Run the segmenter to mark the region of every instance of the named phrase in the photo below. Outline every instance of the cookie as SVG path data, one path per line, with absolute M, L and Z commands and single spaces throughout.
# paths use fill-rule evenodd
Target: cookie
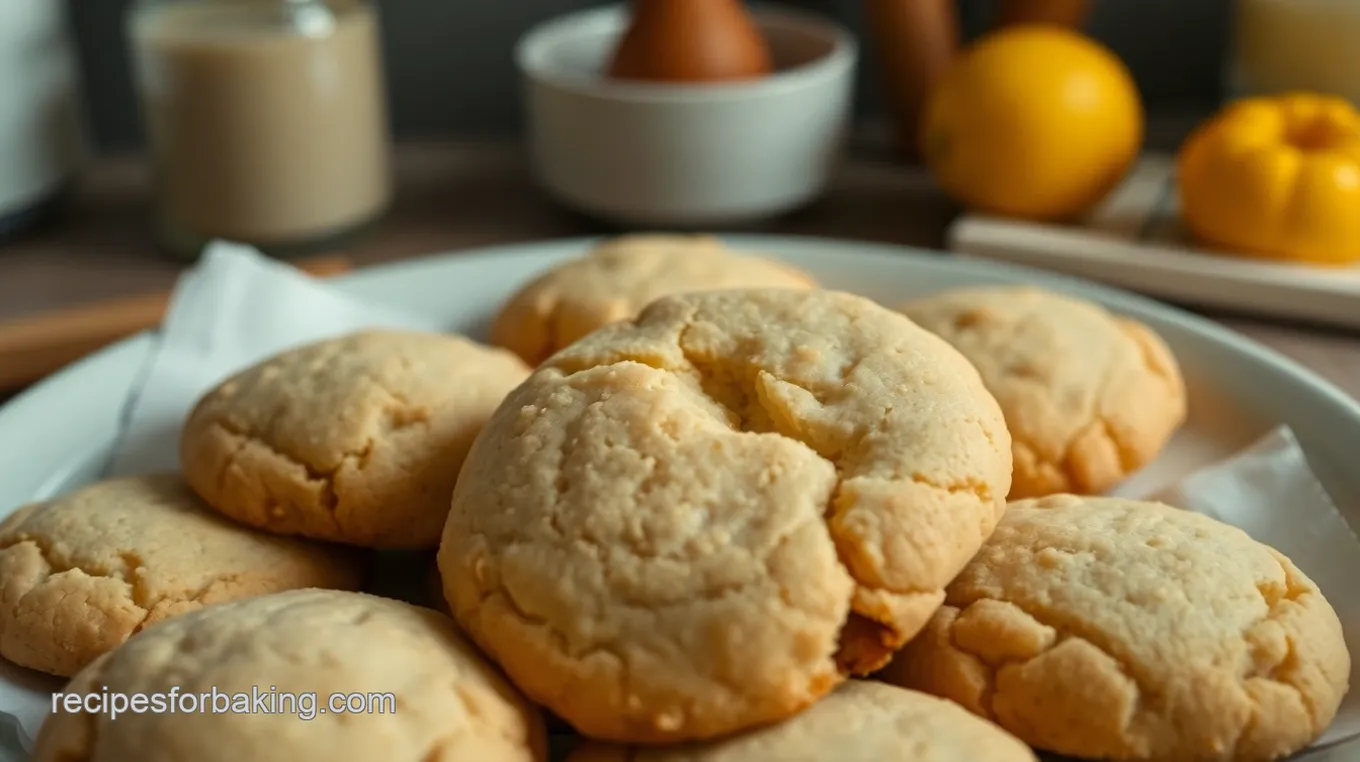
M 951 702 L 876 682 L 851 680 L 814 706 L 787 721 L 716 742 L 650 749 L 630 749 L 593 744 L 583 747 L 568 757 L 567 762 L 1037 762 L 1030 748 L 989 722 L 981 720 Z
M 452 615 L 444 596 L 443 585 L 436 558 L 431 558 L 425 577 L 426 589 L 430 607 L 446 615 Z
M 943 599 L 943 588 L 990 534 L 1004 507 L 1010 472 L 1010 444 L 1001 412 L 965 358 L 902 316 L 857 296 L 823 291 L 759 290 L 692 293 L 662 298 L 633 320 L 602 329 L 556 355 L 506 399 L 475 444 L 457 487 L 439 556 L 447 600 L 456 617 L 529 696 L 597 740 L 643 743 L 704 739 L 783 719 L 817 700 L 850 675 L 873 671 L 920 628 Z
M 1285 557 L 1236 529 L 1207 517 L 1160 504 L 1112 498 L 1053 497 L 1012 503 L 999 527 L 975 559 L 949 587 L 947 601 L 921 635 L 901 651 L 882 677 L 895 683 L 946 697 L 995 722 L 1035 747 L 1079 757 L 1096 759 L 1247 762 L 1276 759 L 1306 746 L 1327 728 L 1347 688 L 1350 660 L 1337 616 L 1314 584 Z
M 16 664 L 66 678 L 145 628 L 163 620 L 221 602 L 306 587 L 358 588 L 362 581 L 362 563 L 352 552 L 289 538 L 276 537 L 230 522 L 206 507 L 176 475 L 157 475 L 110 480 L 92 485 L 54 499 L 21 507 L 0 523 L 0 655 Z
M 482 346 L 458 336 L 375 329 L 292 349 L 235 375 L 204 396 L 187 419 L 181 436 L 181 465 L 188 483 L 213 507 L 238 521 L 273 532 L 376 548 L 435 548 L 461 464 L 478 431 L 505 395 L 528 375 L 528 367 L 507 351 Z
M 1143 324 L 1112 315 L 1095 304 L 1029 287 L 963 288 L 912 302 L 900 308 L 915 322 L 950 342 L 977 367 L 986 385 L 1001 405 L 1014 441 L 1014 471 L 1011 499 L 1062 493 L 1095 494 L 1107 490 L 1153 459 L 1186 418 L 1186 388 L 1176 361 L 1162 340 Z
M 510 349 L 535 366 L 557 351 L 604 325 L 634 317 L 643 307 L 662 296 L 686 292 L 741 288 L 815 288 L 813 278 L 780 262 L 731 251 L 716 238 L 708 235 L 630 235 L 606 241 L 580 258 L 561 264 L 531 281 L 505 304 L 492 326 L 491 337 L 496 344 Z
M 150 628 L 82 670 L 62 692 L 79 696 L 102 693 L 145 698 L 146 709 L 112 715 L 106 702 L 68 710 L 60 699 L 38 735 L 33 762 L 88 760 L 95 762 L 229 762 L 246 759 L 256 762 L 380 762 L 430 760 L 475 760 L 479 762 L 545 762 L 546 740 L 539 714 L 463 639 L 447 617 L 425 608 L 361 593 L 304 589 L 209 607 Z

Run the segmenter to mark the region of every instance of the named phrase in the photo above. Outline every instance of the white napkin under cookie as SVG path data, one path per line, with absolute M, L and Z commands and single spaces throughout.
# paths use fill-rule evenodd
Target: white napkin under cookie
M 128 411 L 125 432 L 113 458 L 109 474 L 144 473 L 177 467 L 178 427 L 200 394 L 233 372 L 290 346 L 372 326 L 439 329 L 421 316 L 399 314 L 360 303 L 290 267 L 268 260 L 246 247 L 216 243 L 202 262 L 180 280 L 160 335 L 159 345 Z M 1298 443 L 1288 428 L 1280 428 L 1232 458 L 1199 470 L 1152 497 L 1232 523 L 1291 557 L 1326 592 L 1346 627 L 1350 651 L 1360 659 L 1360 597 L 1348 596 L 1353 580 L 1360 579 L 1360 544 L 1311 472 Z M 0 662 L 0 726 L 13 725 L 23 746 L 29 750 L 60 682 Z M 1357 687 L 1322 740 L 1326 743 L 1360 733 L 1360 680 L 1352 677 Z M 0 747 L 0 762 L 11 759 Z
M 166 443 L 177 442 L 179 426 L 199 397 L 231 373 L 294 346 L 371 327 L 435 330 L 439 327 L 427 318 L 380 309 L 352 300 L 292 266 L 265 258 L 250 247 L 219 242 L 210 245 L 202 261 L 179 280 L 161 329 L 157 352 L 129 411 L 125 433 L 115 451 L 108 476 L 125 475 L 178 468 L 177 450 Z

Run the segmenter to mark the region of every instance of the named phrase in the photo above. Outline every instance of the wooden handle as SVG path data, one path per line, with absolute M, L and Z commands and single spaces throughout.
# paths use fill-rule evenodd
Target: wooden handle
M 114 299 L 16 319 L 0 323 L 0 391 L 10 391 L 29 384 L 111 343 L 159 325 L 169 304 L 171 293 L 165 292 Z M 326 277 L 350 270 L 348 261 L 337 256 L 298 261 L 295 266 L 311 275 Z
M 998 26 L 1035 23 L 1059 25 L 1074 28 L 1083 26 L 1091 10 L 1089 0 L 1003 0 L 1000 5 L 998 16 L 996 22 Z
M 919 124 L 930 89 L 955 59 L 959 45 L 958 18 L 954 0 L 866 0 L 865 8 L 868 27 L 881 68 L 881 74 L 896 127 L 898 149 L 909 159 L 919 158 Z

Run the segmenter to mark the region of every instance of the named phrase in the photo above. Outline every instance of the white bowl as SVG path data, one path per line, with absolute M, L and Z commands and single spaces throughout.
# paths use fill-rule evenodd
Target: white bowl
M 602 73 L 628 20 L 625 9 L 612 7 L 566 15 L 533 28 L 518 43 L 515 56 L 525 82 L 533 164 L 539 183 L 562 203 L 588 214 L 631 226 L 668 227 L 716 227 L 752 221 L 795 209 L 818 196 L 841 149 L 849 120 L 857 47 L 852 36 L 838 26 L 810 15 L 764 8 L 754 14 L 775 58 L 776 72 L 764 78 L 736 83 L 674 84 L 630 83 L 609 79 Z

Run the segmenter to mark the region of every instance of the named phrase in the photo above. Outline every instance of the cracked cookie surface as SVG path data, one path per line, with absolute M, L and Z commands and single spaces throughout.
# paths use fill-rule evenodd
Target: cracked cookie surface
M 730 250 L 712 235 L 626 235 L 600 243 L 583 257 L 566 262 L 537 277 L 509 299 L 494 322 L 491 333 L 493 343 L 510 349 L 535 366 L 557 351 L 605 324 L 633 318 L 643 307 L 660 297 L 679 293 L 730 288 L 783 288 L 812 289 L 816 284 L 810 276 L 780 262 Z
M 943 598 L 943 588 L 990 534 L 1002 512 L 1010 474 L 1010 443 L 1000 411 L 971 366 L 948 345 L 895 313 L 859 297 L 831 292 L 758 290 L 696 293 L 662 298 L 632 321 L 602 329 L 551 358 L 500 407 L 473 448 L 456 491 L 438 558 L 447 599 L 458 620 L 531 696 L 587 734 L 601 740 L 644 743 L 708 738 L 785 718 L 819 699 L 847 677 L 876 669 L 924 624 Z
M 488 762 L 546 762 L 546 740 L 540 715 L 459 635 L 448 617 L 425 608 L 360 593 L 304 589 L 210 607 L 157 625 L 86 667 L 64 691 L 79 694 L 110 692 L 168 702 L 186 694 L 275 694 L 274 706 L 243 711 L 234 703 L 231 712 L 188 711 L 127 713 L 118 715 L 57 712 L 49 716 L 37 739 L 33 762 L 334 762 L 431 762 L 441 760 Z M 338 694 L 362 694 L 349 711 L 335 712 L 329 701 Z M 310 720 L 304 699 L 278 698 L 283 694 L 315 696 Z
M 1109 498 L 1054 496 L 1012 503 L 991 539 L 949 588 L 946 602 L 918 638 L 901 651 L 882 676 L 891 682 L 946 697 L 995 722 L 1036 747 L 1085 758 L 1187 762 L 1272 760 L 1304 747 L 1327 729 L 1347 689 L 1350 661 L 1337 616 L 1319 590 L 1288 559 L 1239 530 L 1202 515 L 1155 503 Z
M 356 589 L 362 581 L 362 561 L 352 552 L 299 540 L 273 536 L 228 521 L 204 505 L 176 475 L 157 475 L 117 479 L 98 483 L 45 502 L 21 507 L 0 523 L 0 655 L 20 665 L 66 678 L 148 626 L 211 604 L 297 588 L 318 587 Z
M 190 414 L 181 436 L 181 465 L 188 483 L 213 507 L 238 521 L 273 532 L 376 548 L 436 547 L 460 466 L 478 431 L 508 392 L 527 377 L 529 369 L 508 351 L 479 345 L 461 336 L 373 329 L 292 349 L 233 376 L 204 396 Z
M 1186 416 L 1186 389 L 1176 360 L 1162 340 L 1142 324 L 1112 315 L 1096 304 L 1023 286 L 967 288 L 944 292 L 903 305 L 900 311 L 956 347 L 975 365 L 1005 413 L 1014 448 L 1014 471 L 1011 500 L 1061 493 L 1096 494 L 1107 490 L 1156 457 Z
M 654 749 L 588 745 L 571 754 L 566 762 L 830 762 L 1036 762 L 1030 748 L 993 724 L 972 715 L 951 702 L 877 682 L 851 680 L 809 709 L 786 721 L 718 741 Z

